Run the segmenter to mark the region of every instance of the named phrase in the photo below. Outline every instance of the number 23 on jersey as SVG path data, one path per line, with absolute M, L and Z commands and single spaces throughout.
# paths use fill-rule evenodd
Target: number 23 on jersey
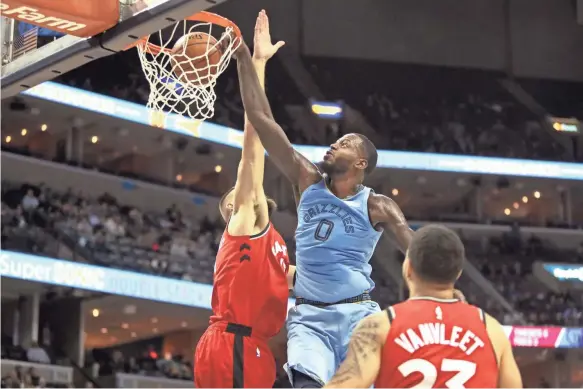
M 463 360 L 453 359 L 443 359 L 440 367 L 440 372 L 451 372 L 456 373 L 445 384 L 445 388 L 457 389 L 465 387 L 466 382 L 472 378 L 476 372 L 476 363 Z M 437 380 L 439 373 L 438 369 L 435 365 L 428 361 L 423 359 L 413 359 L 401 364 L 398 369 L 401 374 L 405 377 L 415 373 L 422 374 L 422 380 L 416 385 L 412 387 L 418 389 L 433 388 Z

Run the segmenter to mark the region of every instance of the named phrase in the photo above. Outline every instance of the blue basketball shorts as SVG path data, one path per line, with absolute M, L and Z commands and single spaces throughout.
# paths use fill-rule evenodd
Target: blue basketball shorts
M 288 337 L 287 344 L 288 362 L 284 367 L 293 385 L 292 369 L 310 377 L 324 385 L 330 380 L 341 363 L 345 359 L 352 332 L 361 319 L 380 311 L 379 305 L 371 300 L 357 303 L 337 304 L 325 307 L 318 307 L 306 304 L 299 305 L 291 308 L 288 314 L 287 325 Z

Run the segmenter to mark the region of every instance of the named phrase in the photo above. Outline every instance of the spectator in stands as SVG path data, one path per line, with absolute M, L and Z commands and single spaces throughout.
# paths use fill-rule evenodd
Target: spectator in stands
M 37 209 L 39 205 L 39 199 L 34 195 L 34 191 L 32 189 L 28 189 L 28 190 L 25 196 L 23 197 L 22 202 L 22 207 L 25 211 L 30 212 Z
M 28 387 L 45 387 L 45 380 L 41 377 L 40 376 L 37 371 L 34 367 L 30 367 L 26 375 L 26 376 L 30 381 L 31 386 Z
M 138 365 L 135 357 L 130 357 L 127 362 L 126 366 L 125 367 L 125 372 L 129 374 L 141 374 L 142 372 L 139 365 Z
M 31 346 L 27 351 L 27 357 L 28 361 L 38 363 L 46 364 L 50 364 L 51 361 L 46 351 L 42 348 L 41 348 L 37 342 L 33 342 Z
M 109 216 L 106 220 L 105 224 L 104 224 L 106 231 L 110 238 L 114 239 L 118 237 L 122 237 L 125 236 L 125 229 L 122 223 L 119 215 L 116 214 Z
M 7 375 L 2 378 L 2 382 L 1 386 L 4 388 L 21 388 L 21 383 L 16 371 L 15 369 L 14 371 L 10 371 Z

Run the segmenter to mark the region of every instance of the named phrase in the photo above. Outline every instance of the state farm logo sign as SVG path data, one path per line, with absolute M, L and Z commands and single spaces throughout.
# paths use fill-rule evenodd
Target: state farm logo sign
M 63 19 L 41 13 L 38 9 L 24 6 L 20 6 L 12 8 L 9 4 L 1 3 L 0 6 L 0 13 L 4 16 L 39 25 L 51 29 L 66 32 L 82 31 L 88 26 L 85 24 L 70 20 Z

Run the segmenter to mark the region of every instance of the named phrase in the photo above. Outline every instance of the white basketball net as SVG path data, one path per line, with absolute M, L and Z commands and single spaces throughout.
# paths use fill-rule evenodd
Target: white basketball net
M 175 113 L 195 119 L 204 120 L 211 118 L 214 114 L 214 104 L 216 100 L 215 88 L 218 77 L 228 66 L 233 53 L 241 43 L 241 39 L 234 34 L 232 27 L 227 27 L 215 44 L 208 43 L 205 54 L 189 58 L 185 55 L 186 45 L 182 45 L 182 52 L 171 54 L 171 50 L 178 39 L 185 35 L 195 32 L 204 32 L 212 36 L 213 28 L 224 28 L 209 22 L 196 22 L 184 20 L 175 24 L 170 32 L 170 28 L 151 35 L 146 38 L 150 43 L 158 45 L 163 49 L 158 52 L 145 44 L 138 44 L 137 48 L 144 73 L 150 86 L 150 92 L 147 107 L 155 110 Z M 185 72 L 195 78 L 196 71 L 193 62 L 197 62 L 197 68 L 200 74 L 205 75 L 194 82 L 185 81 L 184 75 L 180 81 L 174 69 L 193 69 Z M 218 63 L 213 66 L 207 58 L 216 50 L 222 50 L 222 55 Z M 200 68 L 200 63 L 206 64 L 206 68 Z M 160 40 L 152 43 L 151 40 Z

